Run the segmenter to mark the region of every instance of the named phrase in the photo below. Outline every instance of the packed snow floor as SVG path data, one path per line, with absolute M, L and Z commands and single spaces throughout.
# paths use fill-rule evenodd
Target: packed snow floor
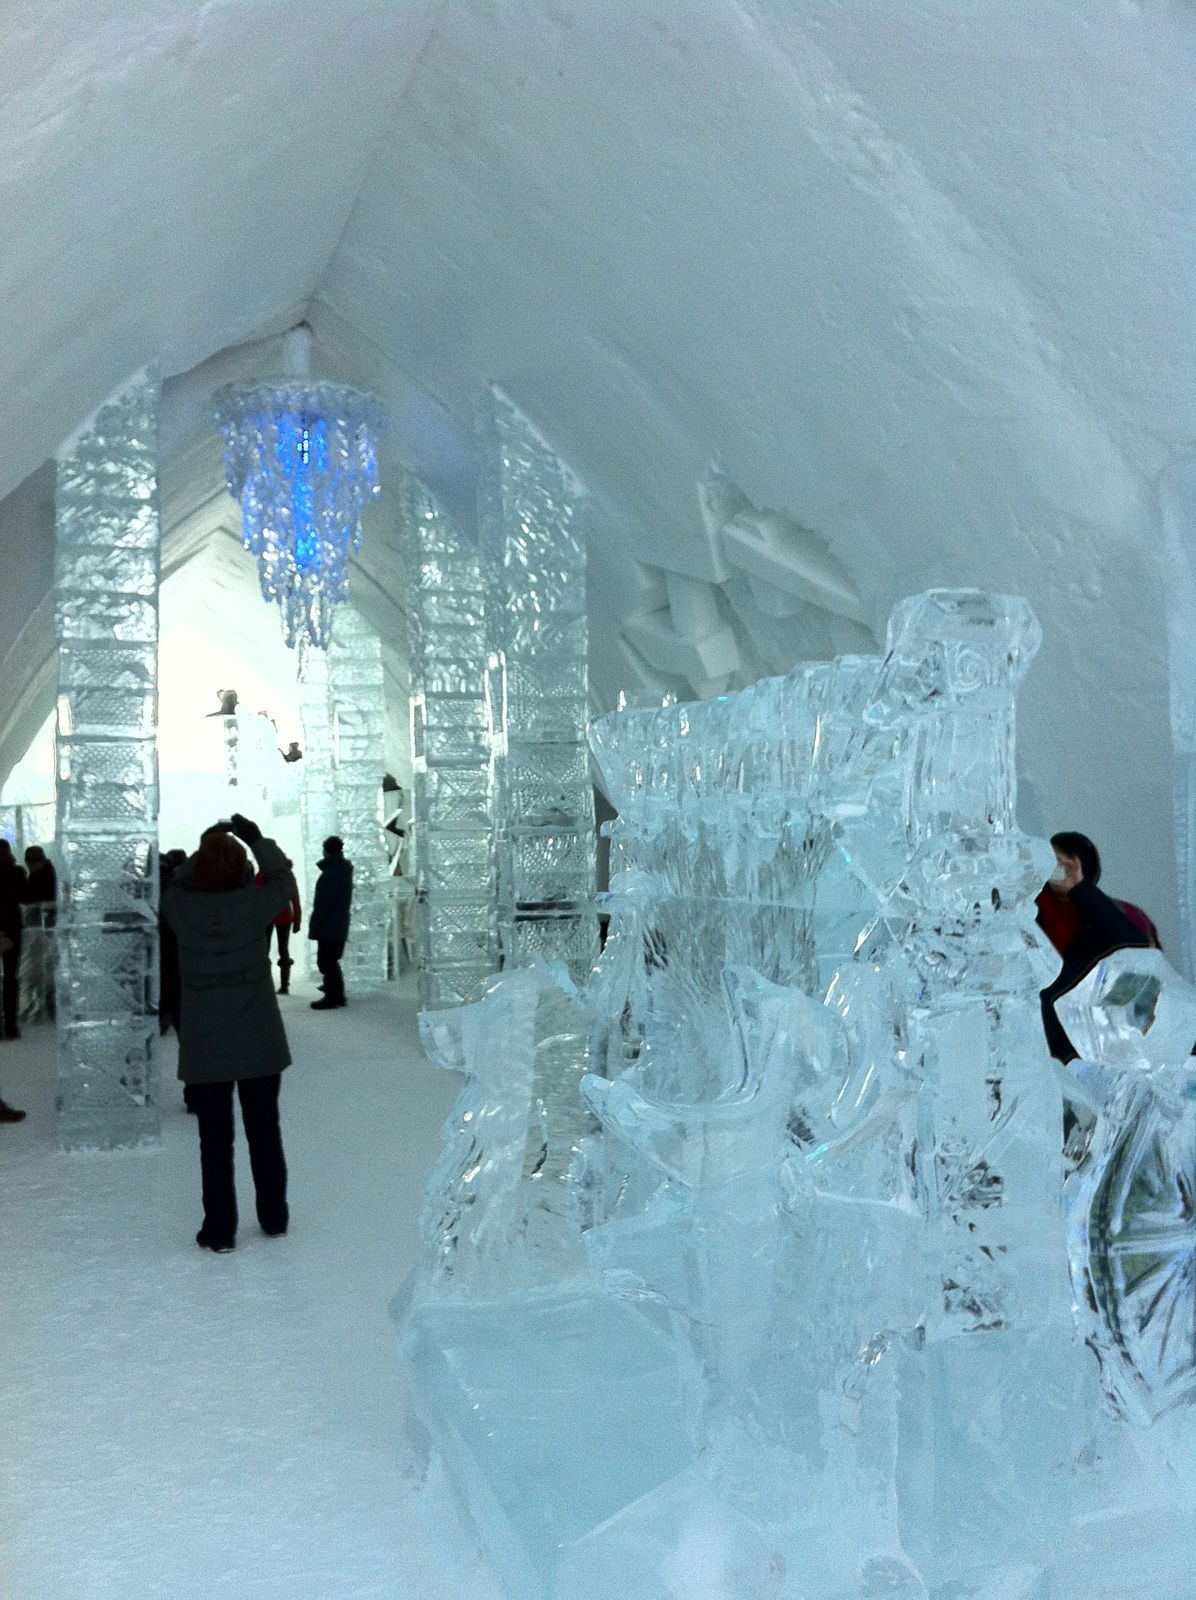
M 284 1075 L 282 1101 L 292 1220 L 287 1237 L 267 1240 L 257 1228 L 243 1140 L 237 1150 L 241 1226 L 236 1253 L 214 1257 L 193 1242 L 200 1218 L 197 1135 L 176 1083 L 173 1039 L 160 1051 L 164 1110 L 161 1148 L 111 1155 L 62 1155 L 53 1140 L 54 1044 L 51 1027 L 28 1028 L 20 1041 L 0 1044 L 0 1094 L 29 1112 L 24 1124 L 0 1127 L 0 1303 L 3 1307 L 0 1526 L 0 1595 L 15 1600 L 424 1600 L 460 1594 L 486 1600 L 491 1589 L 465 1539 L 453 1572 L 420 1531 L 421 1501 L 405 1471 L 402 1388 L 387 1307 L 414 1258 L 421 1182 L 439 1147 L 439 1127 L 460 1082 L 429 1067 L 417 1043 L 413 989 L 407 982 L 333 1013 L 311 1013 L 306 988 L 282 1000 L 295 1063 Z

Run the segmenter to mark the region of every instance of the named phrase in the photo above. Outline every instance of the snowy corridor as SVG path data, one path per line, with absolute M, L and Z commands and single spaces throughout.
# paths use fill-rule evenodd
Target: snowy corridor
M 292 1231 L 269 1241 L 256 1228 L 243 1139 L 237 1151 L 241 1228 L 235 1254 L 213 1257 L 193 1243 L 200 1219 L 198 1145 L 174 1075 L 173 1038 L 160 1051 L 164 1139 L 155 1151 L 64 1157 L 53 1145 L 54 1043 L 50 1027 L 29 1028 L 21 1041 L 0 1046 L 0 1093 L 30 1113 L 23 1124 L 0 1128 L 3 1340 L 0 1520 L 0 1594 L 14 1600 L 402 1600 L 485 1590 L 476 1572 L 449 1573 L 425 1556 L 402 1474 L 402 1388 L 387 1307 L 414 1257 L 420 1188 L 459 1083 L 427 1065 L 416 1041 L 413 989 L 409 982 L 332 1014 L 312 1014 L 306 985 L 282 1003 L 295 1061 L 283 1080 L 283 1126 L 290 1173 Z

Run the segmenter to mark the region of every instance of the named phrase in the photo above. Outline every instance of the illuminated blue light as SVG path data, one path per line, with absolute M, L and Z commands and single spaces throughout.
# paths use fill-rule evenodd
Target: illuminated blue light
M 378 492 L 376 436 L 384 417 L 370 396 L 349 388 L 322 383 L 281 381 L 257 386 L 226 388 L 216 398 L 216 415 L 224 437 L 227 483 L 242 508 L 244 546 L 257 558 L 263 598 L 279 604 L 286 643 L 292 646 L 302 634 L 320 648 L 327 647 L 335 606 L 348 598 L 349 556 L 362 547 L 361 515 L 366 498 Z

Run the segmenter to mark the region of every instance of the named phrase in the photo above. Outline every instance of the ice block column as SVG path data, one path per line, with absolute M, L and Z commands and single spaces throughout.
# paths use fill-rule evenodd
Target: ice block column
M 315 885 L 316 865 L 322 855 L 322 839 L 337 832 L 337 816 L 333 762 L 332 724 L 329 693 L 327 657 L 325 651 L 300 647 L 298 667 L 299 705 L 303 736 L 302 782 L 300 796 L 300 820 L 308 878 L 306 904 L 310 904 Z
M 159 1133 L 154 1057 L 157 956 L 157 757 L 156 753 L 159 527 L 156 468 L 158 384 L 143 373 L 104 405 L 60 453 L 57 468 L 55 613 L 60 665 L 57 734 L 57 827 L 63 867 L 59 923 L 57 1108 L 59 1139 L 65 1148 L 118 1148 L 154 1141 Z
M 490 755 L 485 687 L 487 650 L 482 577 L 478 552 L 421 483 L 408 476 L 401 489 L 401 515 L 412 609 L 411 658 L 412 749 L 414 780 L 413 851 L 421 1008 L 428 1010 L 480 1000 L 483 980 L 498 968 Z
M 521 966 L 538 957 L 563 960 L 576 981 L 586 980 L 597 953 L 594 814 L 587 745 L 588 685 L 587 671 L 586 558 L 579 485 L 562 462 L 505 395 L 493 388 L 487 397 L 483 423 L 482 555 L 486 579 L 487 634 L 495 663 L 491 692 L 500 947 L 504 966 Z
M 336 613 L 326 660 L 332 739 L 333 775 L 338 834 L 344 839 L 345 855 L 355 866 L 350 938 L 344 955 L 347 981 L 363 986 L 383 984 L 387 979 L 388 864 L 382 829 L 382 781 L 384 774 L 384 682 L 380 637 L 351 606 L 341 606 Z

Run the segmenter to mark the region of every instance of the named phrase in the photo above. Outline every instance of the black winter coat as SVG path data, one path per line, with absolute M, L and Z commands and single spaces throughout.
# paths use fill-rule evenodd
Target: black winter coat
M 178 1075 L 187 1084 L 222 1082 L 274 1075 L 289 1065 L 291 1057 L 273 985 L 268 946 L 270 925 L 290 900 L 293 884 L 286 858 L 276 842 L 263 836 L 249 846 L 257 860 L 262 880 L 225 892 L 197 891 L 190 886 L 191 864 L 178 867 L 162 896 L 162 918 L 176 933 L 181 969 Z
M 19 944 L 22 927 L 21 905 L 25 897 L 27 878 L 25 869 L 14 862 L 0 865 L 0 931 Z
M 319 870 L 308 927 L 308 937 L 312 940 L 343 941 L 348 939 L 353 883 L 353 864 L 343 857 L 328 857 L 318 863 Z

